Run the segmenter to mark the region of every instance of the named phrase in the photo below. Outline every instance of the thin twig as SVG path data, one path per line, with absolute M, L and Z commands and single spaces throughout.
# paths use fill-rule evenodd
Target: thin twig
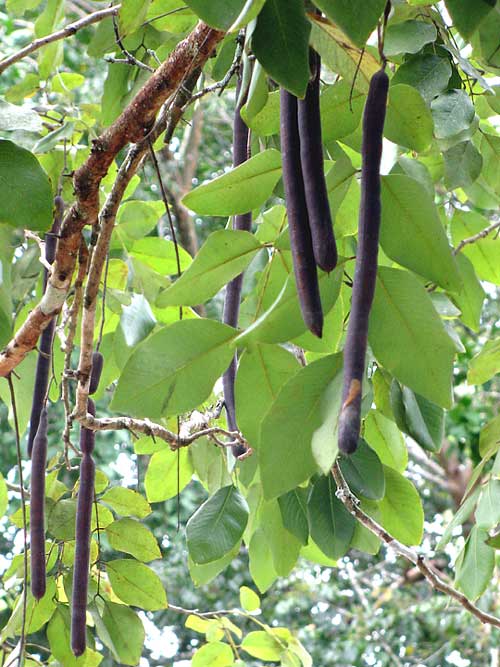
M 453 254 L 456 255 L 467 245 L 472 244 L 480 240 L 485 238 L 495 230 L 500 228 L 500 221 L 497 221 L 486 228 L 482 230 L 476 234 L 470 237 L 463 239 L 457 246 L 453 251 Z
M 124 45 L 121 37 L 119 31 L 118 23 L 116 19 L 116 15 L 113 15 L 113 25 L 116 43 L 125 57 L 124 63 L 127 63 L 134 66 L 152 73 L 156 70 L 149 66 L 139 60 L 128 51 Z M 114 62 L 120 62 L 115 59 Z
M 100 21 L 108 17 L 117 15 L 121 5 L 119 4 L 92 13 L 79 20 L 69 24 L 63 28 L 55 32 L 40 38 L 36 39 L 22 49 L 8 57 L 0 61 L 0 74 L 11 65 L 23 59 L 23 58 L 46 45 L 73 35 L 83 28 Z
M 481 623 L 500 628 L 500 618 L 483 611 L 472 602 L 462 593 L 444 581 L 429 562 L 415 550 L 404 545 L 361 509 L 359 501 L 351 491 L 343 476 L 337 462 L 332 469 L 332 474 L 337 486 L 337 496 L 352 515 L 364 526 L 397 554 L 418 567 L 424 577 L 434 589 L 439 591 L 458 602 L 464 608 L 477 618 Z

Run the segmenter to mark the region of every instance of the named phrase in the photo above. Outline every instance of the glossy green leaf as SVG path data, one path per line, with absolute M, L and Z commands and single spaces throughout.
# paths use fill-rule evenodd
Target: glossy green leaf
M 317 469 L 311 446 L 314 433 L 326 420 L 324 397 L 328 386 L 341 370 L 341 359 L 339 355 L 329 355 L 303 368 L 290 379 L 282 388 L 262 423 L 260 444 L 258 449 L 260 470 L 265 498 L 274 498 L 292 490 L 311 476 Z M 288 462 L 285 467 L 283 461 Z
M 446 139 L 455 136 L 469 128 L 474 118 L 474 106 L 465 90 L 449 90 L 436 97 L 432 102 L 431 107 L 435 128 L 435 134 L 438 139 Z
M 284 645 L 269 633 L 264 631 L 252 631 L 246 635 L 241 645 L 242 650 L 243 650 L 251 656 L 264 661 L 279 661 Z
M 358 46 L 364 47 L 369 36 L 376 27 L 377 23 L 385 8 L 385 0 L 315 0 L 315 4 L 344 31 L 347 36 Z
M 384 467 L 386 490 L 385 496 L 379 503 L 380 521 L 383 527 L 392 535 L 406 545 L 416 545 L 420 544 L 423 534 L 424 516 L 421 499 L 413 484 L 407 479 L 390 467 Z
M 485 237 L 465 246 L 461 252 L 471 261 L 478 277 L 483 280 L 487 280 L 496 284 L 500 284 L 500 264 L 498 261 L 498 242 L 493 233 Z M 490 225 L 489 221 L 477 212 L 473 212 L 455 211 L 451 223 L 451 229 L 453 241 L 455 245 L 464 240 L 474 236 Z
M 302 545 L 306 545 L 308 541 L 309 533 L 307 510 L 307 500 L 308 492 L 306 488 L 299 487 L 279 497 L 278 501 L 284 527 L 298 539 Z
M 175 245 L 172 241 L 162 238 L 152 237 L 138 239 L 132 246 L 130 252 L 131 256 L 141 261 L 141 262 L 155 271 L 165 275 L 177 275 L 178 271 L 177 260 L 177 256 Z M 192 259 L 188 253 L 179 245 L 177 251 L 179 254 L 180 265 L 181 271 L 185 271 L 191 263 Z
M 478 528 L 489 530 L 496 527 L 500 521 L 500 480 L 496 479 L 490 479 L 482 488 L 475 514 L 475 522 Z
M 142 622 L 136 613 L 127 606 L 106 601 L 102 618 L 102 622 L 106 629 L 112 644 L 111 649 L 116 660 L 120 663 L 133 666 L 138 664 L 141 657 L 145 636 L 145 631 Z
M 178 305 L 198 305 L 212 297 L 225 285 L 245 270 L 262 246 L 253 234 L 245 231 L 225 230 L 220 230 L 212 233 L 200 249 L 192 263 L 176 282 L 158 297 L 156 303 L 157 307 L 164 307 Z
M 120 559 L 106 562 L 106 570 L 114 593 L 126 604 L 151 611 L 167 608 L 167 597 L 160 579 L 154 571 L 144 564 L 132 559 Z
M 1 139 L 0 144 L 0 221 L 21 229 L 28 229 L 42 231 L 49 229 L 52 223 L 52 210 L 53 206 L 52 191 L 48 177 L 33 154 L 10 141 Z
M 204 564 L 220 559 L 231 550 L 240 541 L 247 523 L 249 511 L 247 503 L 234 486 L 228 486 L 221 489 L 201 505 L 188 521 L 186 528 L 187 542 L 190 556 L 195 563 Z
M 206 2 L 206 0 L 186 0 L 186 4 L 205 22 L 214 27 L 227 30 L 237 18 L 245 5 L 245 0 L 221 0 L 217 2 Z
M 241 606 L 245 611 L 252 612 L 257 611 L 260 607 L 260 599 L 258 595 L 251 589 L 246 586 L 242 586 L 240 589 L 240 602 Z
M 483 158 L 480 152 L 471 141 L 464 141 L 458 143 L 443 153 L 445 170 L 445 181 L 447 188 L 452 189 L 469 186 L 476 181 L 480 174 L 483 166 Z
M 255 56 L 270 76 L 274 80 L 299 97 L 304 97 L 310 75 L 309 62 L 309 44 L 310 24 L 306 18 L 304 5 L 302 0 L 267 0 L 258 17 L 256 26 L 252 36 L 252 46 Z
M 409 53 L 413 54 L 418 53 L 426 44 L 436 41 L 437 33 L 436 27 L 432 23 L 419 20 L 410 19 L 388 26 L 385 34 L 384 47 L 384 52 L 387 57 L 396 55 Z
M 400 472 L 404 471 L 408 462 L 408 454 L 405 442 L 395 423 L 377 410 L 371 410 L 364 423 L 364 437 L 368 444 L 376 453 L 383 464 L 392 468 Z
M 118 514 L 122 516 L 134 516 L 139 518 L 143 518 L 147 516 L 151 513 L 151 508 L 149 504 L 141 494 L 129 488 L 115 486 L 106 491 L 100 499 L 107 504 Z
M 432 452 L 438 452 L 441 448 L 444 437 L 445 415 L 442 408 L 414 392 L 407 387 L 401 386 L 395 379 L 391 386 L 391 405 L 399 428 L 406 433 L 425 449 Z
M 239 362 L 235 385 L 236 411 L 238 426 L 252 447 L 258 447 L 262 419 L 284 384 L 299 370 L 300 366 L 294 355 L 278 345 L 257 344 L 245 350 Z M 259 387 L 259 391 L 255 391 L 255 387 Z
M 100 663 L 103 656 L 88 647 L 81 658 L 76 658 L 72 653 L 70 641 L 70 613 L 67 605 L 58 604 L 56 609 L 47 627 L 47 637 L 52 654 L 58 662 L 66 667 L 97 667 Z
M 342 557 L 348 550 L 354 532 L 355 520 L 335 494 L 337 489 L 332 475 L 320 476 L 312 487 L 308 502 L 308 512 L 311 537 L 314 541 L 328 557 L 335 559 Z
M 482 595 L 490 582 L 493 575 L 495 563 L 495 550 L 486 544 L 488 534 L 486 530 L 473 526 L 469 535 L 463 551 L 457 562 L 456 583 L 457 587 L 464 592 L 468 599 L 474 601 Z
M 263 503 L 260 509 L 259 516 L 259 521 L 264 533 L 271 555 L 273 569 L 280 577 L 284 577 L 288 576 L 295 566 L 300 553 L 301 545 L 299 540 L 290 532 L 284 527 L 280 508 L 277 500 L 272 500 Z
M 363 439 L 360 439 L 356 452 L 348 457 L 340 457 L 339 464 L 343 475 L 351 490 L 357 495 L 372 500 L 380 500 L 384 497 L 385 491 L 385 482 L 383 466 L 375 451 L 369 447 Z
M 147 497 L 150 502 L 160 502 L 168 500 L 177 495 L 178 492 L 182 491 L 192 478 L 193 470 L 187 448 L 182 448 L 177 451 L 172 451 L 168 448 L 165 448 L 153 454 L 148 464 L 144 482 Z
M 452 73 L 450 64 L 448 59 L 437 55 L 427 54 L 418 54 L 406 60 L 398 69 L 391 81 L 391 85 L 402 84 L 406 84 L 415 87 L 426 101 L 429 102 L 437 95 L 446 89 Z
M 207 183 L 202 184 L 187 194 L 182 200 L 184 205 L 197 213 L 205 215 L 227 216 L 246 213 L 264 204 L 272 193 L 281 175 L 281 155 L 276 149 L 268 149 L 254 156 L 241 165 Z
M 425 151 L 430 146 L 433 136 L 433 121 L 432 116 L 424 100 L 420 94 L 414 87 L 404 84 L 398 84 L 390 87 L 386 119 L 384 129 L 384 135 L 392 142 L 419 152 Z
M 105 532 L 108 538 L 110 544 L 113 549 L 127 553 L 144 562 L 148 562 L 161 557 L 161 553 L 154 536 L 144 525 L 133 519 L 127 518 L 123 518 L 115 521 L 106 527 Z
M 188 565 L 191 578 L 196 586 L 201 586 L 211 582 L 212 580 L 227 568 L 230 564 L 238 555 L 241 543 L 239 541 L 234 549 L 220 559 L 206 564 L 198 564 L 193 561 L 191 557 L 188 557 Z
M 217 641 L 206 644 L 196 651 L 192 660 L 192 667 L 231 667 L 234 663 L 234 654 L 229 644 L 228 644 Z
M 406 271 L 379 267 L 376 292 L 370 320 L 369 341 L 375 356 L 383 366 L 401 382 L 440 406 L 447 408 L 452 404 L 451 385 L 455 348 L 432 304 L 429 296 L 419 281 Z
M 441 285 L 447 289 L 458 291 L 461 287 L 460 275 L 436 207 L 432 198 L 422 184 L 405 175 L 388 175 L 382 179 L 382 218 L 380 236 L 380 243 L 386 255 L 400 264 Z
M 258 528 L 253 534 L 248 547 L 249 561 L 249 570 L 253 580 L 262 594 L 269 589 L 278 576 L 272 564 L 272 554 L 264 533 L 263 528 Z
M 471 3 L 460 0 L 446 0 L 445 3 L 453 22 L 453 24 L 464 37 L 469 38 L 486 18 L 495 5 L 496 0 L 476 0 Z
M 467 378 L 469 384 L 473 384 L 480 385 L 485 383 L 495 375 L 500 372 L 500 337 L 486 342 L 482 350 L 470 361 Z
M 360 91 L 352 88 L 351 82 L 346 80 L 342 80 L 331 86 L 327 86 L 323 91 L 320 98 L 321 115 L 322 123 L 322 137 L 324 142 L 339 139 L 348 135 L 355 131 L 360 123 L 362 113 L 365 100 L 364 94 Z
M 180 321 L 159 331 L 137 346 L 127 362 L 120 378 L 112 403 L 112 409 L 142 417 L 157 418 L 166 414 L 177 414 L 188 411 L 203 402 L 209 395 L 217 378 L 222 374 L 229 364 L 234 353 L 228 342 L 234 337 L 234 330 L 218 322 L 204 319 Z

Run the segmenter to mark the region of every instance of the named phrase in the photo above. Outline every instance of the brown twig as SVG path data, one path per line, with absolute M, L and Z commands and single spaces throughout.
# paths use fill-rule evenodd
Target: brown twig
M 500 228 L 500 221 L 497 221 L 474 235 L 470 237 L 463 239 L 456 247 L 453 251 L 453 254 L 456 255 L 466 246 L 474 243 L 480 240 L 485 238 L 494 231 Z
M 110 16 L 116 16 L 121 6 L 122 5 L 118 4 L 92 13 L 76 21 L 69 24 L 63 28 L 50 34 L 34 40 L 29 44 L 10 56 L 0 61 L 0 74 L 4 71 L 11 65 L 21 60 L 35 51 L 49 44 L 73 35 L 83 28 L 100 21 Z

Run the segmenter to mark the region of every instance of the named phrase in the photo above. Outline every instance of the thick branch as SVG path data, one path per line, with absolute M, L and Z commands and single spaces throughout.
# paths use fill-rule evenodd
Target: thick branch
M 478 619 L 481 623 L 490 625 L 500 628 L 500 618 L 483 611 L 472 602 L 462 593 L 443 580 L 428 561 L 414 550 L 402 544 L 360 508 L 358 499 L 352 493 L 343 476 L 337 462 L 331 470 L 337 486 L 337 495 L 341 501 L 352 515 L 371 532 L 399 555 L 415 565 L 433 588 L 443 593 L 456 601 Z
M 35 51 L 49 44 L 73 35 L 81 29 L 98 22 L 110 16 L 117 15 L 121 5 L 119 4 L 92 13 L 74 22 L 55 32 L 40 38 L 36 39 L 17 52 L 6 58 L 0 61 L 0 74 L 4 71 L 11 65 L 21 60 Z
M 34 348 L 40 334 L 54 315 L 60 311 L 68 293 L 79 250 L 82 230 L 86 224 L 95 225 L 99 210 L 99 185 L 119 151 L 129 143 L 139 143 L 151 130 L 157 113 L 166 100 L 176 91 L 188 72 L 203 66 L 215 47 L 224 36 L 223 32 L 212 29 L 200 22 L 190 35 L 179 43 L 166 62 L 160 66 L 114 123 L 93 143 L 90 156 L 74 175 L 74 187 L 77 199 L 64 218 L 52 272 L 46 291 L 40 303 L 31 313 L 21 328 L 0 355 L 0 376 L 6 376 L 21 362 L 29 351 Z

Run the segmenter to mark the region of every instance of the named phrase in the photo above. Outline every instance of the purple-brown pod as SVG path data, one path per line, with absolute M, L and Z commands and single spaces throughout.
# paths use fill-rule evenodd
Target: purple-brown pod
M 298 123 L 298 104 L 296 96 L 281 88 L 281 105 L 280 128 L 283 165 L 283 176 L 294 272 L 300 306 L 304 322 L 313 334 L 321 339 L 323 326 L 323 316 L 316 265 L 313 248 L 305 195 L 300 152 L 300 143 Z
M 339 417 L 338 440 L 340 452 L 350 455 L 356 450 L 360 434 L 361 420 L 362 384 L 365 369 L 369 318 L 375 292 L 380 224 L 381 220 L 381 192 L 380 169 L 389 80 L 384 70 L 380 70 L 371 79 L 363 120 L 361 195 L 358 235 L 358 243 L 349 320 L 344 351 L 344 376 L 342 406 Z
M 48 423 L 47 410 L 45 406 L 41 412 L 38 429 L 33 442 L 31 465 L 30 492 L 30 554 L 31 588 L 34 599 L 40 599 L 44 596 L 46 589 L 45 535 L 45 481 L 47 450 L 47 431 Z
M 309 82 L 305 98 L 298 101 L 298 121 L 300 141 L 300 152 L 305 196 L 316 264 L 324 271 L 329 273 L 336 267 L 338 257 L 324 171 L 324 164 L 320 106 L 320 83 L 321 61 L 320 56 L 311 48 L 310 57 L 312 73 L 312 78 Z
M 73 577 L 71 627 L 71 647 L 75 656 L 81 656 L 86 651 L 86 619 L 88 584 L 89 579 L 90 557 L 91 523 L 92 505 L 94 497 L 95 466 L 90 454 L 84 454 L 80 466 L 80 475 L 76 517 L 75 546 L 75 556 Z
M 97 390 L 102 372 L 104 359 L 102 354 L 98 351 L 94 351 L 92 355 L 92 367 L 90 379 L 89 392 L 90 395 L 94 394 Z
M 80 448 L 83 454 L 92 454 L 94 449 L 95 441 L 95 431 L 86 428 L 81 425 L 80 436 Z M 95 416 L 95 405 L 93 400 L 89 398 L 87 405 L 87 412 L 94 416 Z

